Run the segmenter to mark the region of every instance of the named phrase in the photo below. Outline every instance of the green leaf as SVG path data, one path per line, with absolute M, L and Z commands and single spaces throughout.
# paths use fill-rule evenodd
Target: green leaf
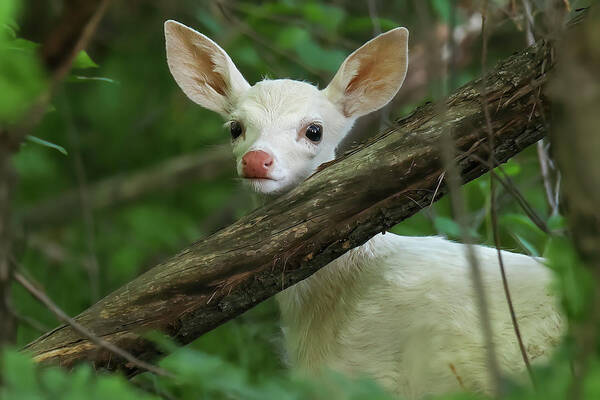
M 288 49 L 295 48 L 301 44 L 307 42 L 311 40 L 310 36 L 306 30 L 295 26 L 291 26 L 285 28 L 280 31 L 277 36 L 276 43 L 280 48 L 284 49 Z
M 446 23 L 450 21 L 452 2 L 451 2 L 447 0 L 432 0 L 432 6 L 435 11 L 442 20 Z
M 343 9 L 335 6 L 316 3 L 307 3 L 302 9 L 303 14 L 306 19 L 311 22 L 316 23 L 333 32 L 341 23 L 345 19 L 346 13 Z
M 547 224 L 548 228 L 552 231 L 560 231 L 565 229 L 566 227 L 566 219 L 564 216 L 557 214 L 558 215 L 553 215 L 548 219 Z
M 14 24 L 15 23 L 3 23 L 0 25 L 4 31 L 3 35 L 4 34 L 7 34 L 10 39 L 15 39 L 17 35 L 16 32 L 16 28 Z
M 311 39 L 301 42 L 297 46 L 296 51 L 301 60 L 306 64 L 316 69 L 319 69 L 324 71 L 335 72 L 339 67 L 346 57 L 344 51 L 331 49 L 327 50 L 324 49 Z
M 58 151 L 66 156 L 68 154 L 67 150 L 63 147 L 54 143 L 45 140 L 31 135 L 27 135 L 26 138 L 28 141 L 47 147 L 52 148 Z
M 539 257 L 540 255 L 538 251 L 534 245 L 527 240 L 521 236 L 517 234 L 513 235 L 525 250 L 526 249 L 529 254 L 536 257 Z
M 13 123 L 29 108 L 45 87 L 46 83 L 43 69 L 35 52 L 35 43 L 21 39 L 13 39 L 3 40 L 0 36 L 0 124 L 4 122 Z
M 210 33 L 216 36 L 220 35 L 222 33 L 223 29 L 222 25 L 210 14 L 212 13 L 207 13 L 205 9 L 201 8 L 196 14 L 196 17 L 202 25 L 204 25 Z
M 553 237 L 548 243 L 545 253 L 550 268 L 556 272 L 561 290 L 563 306 L 566 311 L 568 316 L 573 319 L 581 320 L 589 317 L 589 312 L 595 281 L 591 274 L 590 270 L 583 265 L 573 245 L 568 239 L 561 237 Z
M 531 254 L 542 254 L 541 250 L 546 242 L 548 236 L 535 225 L 528 216 L 522 214 L 512 213 L 501 215 L 499 218 L 500 225 L 504 229 L 511 235 Z
M 370 17 L 366 16 L 367 17 L 352 17 L 347 19 L 340 27 L 340 31 L 344 34 L 348 34 L 358 32 L 367 32 L 370 34 L 372 33 L 373 25 L 373 21 Z M 382 31 L 385 31 L 401 26 L 398 22 L 387 18 L 381 18 L 377 18 Z
M 18 11 L 19 7 L 19 2 L 14 0 L 2 0 L 0 3 L 0 24 L 4 25 L 5 24 L 10 24 L 14 19 Z
M 506 174 L 507 175 L 512 177 L 516 176 L 521 173 L 521 167 L 519 163 L 513 159 L 510 159 L 503 168 L 503 170 Z
M 7 348 L 2 354 L 2 359 L 3 381 L 4 384 L 10 387 L 17 387 L 21 386 L 25 387 L 30 386 L 35 386 L 36 378 L 35 376 L 34 365 L 31 359 L 24 354 Z
M 461 234 L 460 226 L 453 220 L 449 218 L 439 216 L 434 219 L 434 226 L 438 232 L 452 238 L 460 238 Z
M 99 67 L 89 56 L 86 52 L 82 50 L 77 55 L 74 61 L 73 62 L 72 69 L 82 69 L 97 68 Z
M 119 84 L 119 81 L 114 80 L 110 78 L 104 77 L 90 76 L 86 76 L 72 75 L 66 80 L 69 82 L 80 83 L 90 81 L 98 81 L 107 83 L 112 84 Z

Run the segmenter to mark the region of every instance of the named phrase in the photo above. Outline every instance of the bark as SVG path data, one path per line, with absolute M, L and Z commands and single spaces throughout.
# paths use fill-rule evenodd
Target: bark
M 573 241 L 581 259 L 590 270 L 593 283 L 593 293 L 587 298 L 586 317 L 573 319 L 570 330 L 576 342 L 573 366 L 574 375 L 569 398 L 576 399 L 582 398 L 584 378 L 589 368 L 590 356 L 596 353 L 598 347 L 600 320 L 600 139 L 598 132 L 600 125 L 600 79 L 598 73 L 600 69 L 600 50 L 598 46 L 600 35 L 600 11 L 595 7 L 585 21 L 566 33 L 557 49 L 560 59 L 557 68 L 556 79 L 553 80 L 550 93 L 556 104 L 553 110 L 557 122 L 551 133 L 551 142 L 562 176 L 562 191 L 564 207 Z
M 76 317 L 77 321 L 97 335 L 125 349 L 141 359 L 148 360 L 161 355 L 155 346 L 140 336 L 146 330 L 160 330 L 184 345 L 287 287 L 307 277 L 334 259 L 424 208 L 447 192 L 444 184 L 438 189 L 438 184 L 444 173 L 438 149 L 441 134 L 450 132 L 456 144 L 458 165 L 465 183 L 481 175 L 489 168 L 476 160 L 487 160 L 490 156 L 481 101 L 482 80 L 475 80 L 444 100 L 446 105 L 426 104 L 407 117 L 397 121 L 394 128 L 379 135 L 360 148 L 350 151 L 318 172 L 290 193 L 281 196 L 206 239 L 192 245 L 111 294 Z M 551 66 L 550 58 L 551 46 L 547 43 L 540 43 L 498 64 L 485 81 L 495 139 L 494 158 L 501 163 L 543 137 L 547 128 L 543 116 L 548 106 L 545 98 L 537 95 Z M 80 336 L 69 327 L 61 326 L 28 345 L 26 349 L 40 362 L 55 362 L 68 367 L 79 361 L 90 360 L 98 367 L 123 370 L 130 375 L 137 370 Z

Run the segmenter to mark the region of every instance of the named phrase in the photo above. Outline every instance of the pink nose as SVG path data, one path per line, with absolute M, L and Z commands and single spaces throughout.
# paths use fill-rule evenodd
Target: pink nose
M 269 170 L 273 164 L 273 157 L 266 152 L 261 150 L 257 150 L 255 151 L 251 151 L 245 154 L 242 158 L 242 170 L 244 178 L 258 178 L 267 179 Z

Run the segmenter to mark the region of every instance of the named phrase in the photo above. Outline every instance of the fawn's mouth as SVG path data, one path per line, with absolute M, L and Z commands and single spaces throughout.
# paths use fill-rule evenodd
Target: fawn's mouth
M 276 181 L 278 180 L 273 178 L 267 177 L 249 177 L 245 176 L 241 178 L 251 181 L 259 181 L 257 182 L 264 181 Z

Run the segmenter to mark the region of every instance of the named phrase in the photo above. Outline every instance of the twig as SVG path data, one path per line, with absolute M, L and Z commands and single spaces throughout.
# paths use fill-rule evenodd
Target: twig
M 490 174 L 490 208 L 493 238 L 497 253 L 504 291 L 516 337 L 522 357 L 532 383 L 535 388 L 536 383 L 523 340 L 514 308 L 507 279 L 501 250 L 499 232 L 495 191 L 496 178 L 494 174 Z M 485 121 L 489 144 L 489 161 L 491 171 L 494 164 L 494 133 L 490 116 L 488 99 L 486 91 L 487 73 L 486 63 L 487 57 L 487 46 L 489 33 L 487 29 L 487 0 L 485 0 L 482 15 L 482 56 L 481 60 L 482 72 L 482 84 L 481 97 Z
M 82 17 L 80 21 L 62 20 L 63 24 L 58 25 L 54 33 L 43 46 L 44 55 L 44 60 L 52 70 L 52 80 L 53 85 L 58 84 L 68 73 L 74 60 L 79 52 L 85 48 L 93 35 L 100 21 L 104 15 L 111 0 L 95 0 L 96 4 L 89 2 L 82 5 L 80 10 L 74 10 L 66 9 L 63 18 L 68 18 L 74 15 L 69 13 L 75 13 L 79 11 Z M 57 39 L 55 36 L 59 36 L 65 31 L 64 27 L 64 23 L 77 26 L 72 27 L 76 31 L 77 37 L 73 44 L 69 43 L 69 38 L 62 37 Z M 58 56 L 52 53 L 53 45 L 57 42 L 63 46 L 58 46 Z M 90 7 L 91 12 L 86 12 L 82 10 L 87 7 Z M 55 43 L 49 43 L 54 39 Z M 57 60 L 51 59 L 52 57 L 57 58 Z
M 74 330 L 98 346 L 103 348 L 126 360 L 130 363 L 142 369 L 161 376 L 166 376 L 173 377 L 173 374 L 161 368 L 140 360 L 128 352 L 97 336 L 86 328 L 70 317 L 61 309 L 42 291 L 35 286 L 16 270 L 13 274 L 14 279 L 20 284 L 35 298 L 43 304 L 61 321 L 69 325 Z
M 77 54 L 84 49 L 95 31 L 111 0 L 98 0 L 96 6 L 90 3 L 81 2 L 81 8 L 92 7 L 92 11 L 88 18 L 84 18 L 73 23 L 65 21 L 56 28 L 57 33 L 51 35 L 42 47 L 44 51 L 50 47 L 57 47 L 54 54 L 48 55 L 44 53 L 43 57 L 51 77 L 49 89 L 41 94 L 26 114 L 7 136 L 7 141 L 14 151 L 18 150 L 19 145 L 27 134 L 40 122 L 46 111 L 53 93 L 68 73 Z M 68 40 L 60 37 L 64 26 L 77 25 L 73 28 L 80 34 L 72 44 L 73 37 Z M 65 14 L 81 12 L 81 10 L 70 10 Z M 51 41 L 60 42 L 50 44 Z
M 47 331 L 50 329 L 46 325 L 28 316 L 23 315 L 16 310 L 10 305 L 10 311 L 17 321 L 21 322 L 25 324 L 42 333 Z
M 473 245 L 474 241 L 469 230 L 461 184 L 461 175 L 455 157 L 456 151 L 450 128 L 445 124 L 445 131 L 441 136 L 441 158 L 445 170 L 450 196 L 451 205 L 454 216 L 458 223 L 462 240 L 465 246 L 465 254 L 471 270 L 471 277 L 485 345 L 492 390 L 498 398 L 501 393 L 501 376 L 494 344 L 491 322 L 480 266 Z M 442 109 L 438 114 L 443 115 L 447 114 L 447 109 Z M 445 107 L 445 103 L 441 102 L 440 107 Z
M 367 2 L 369 15 L 372 25 L 373 29 L 373 35 L 376 36 L 382 33 L 381 26 L 377 12 L 376 0 L 368 0 Z M 390 127 L 389 120 L 390 122 L 390 116 L 391 102 L 378 111 L 379 117 L 379 129 L 380 131 L 387 127 Z
M 493 392 L 499 397 L 501 390 L 500 370 L 498 366 L 497 358 L 494 345 L 488 305 L 486 300 L 479 262 L 476 256 L 473 245 L 474 241 L 469 231 L 461 188 L 461 180 L 459 172 L 453 156 L 455 150 L 450 131 L 441 136 L 442 141 L 441 146 L 442 160 L 445 168 L 450 195 L 452 210 L 460 228 L 462 240 L 465 245 L 466 256 L 470 266 L 473 285 L 486 348 L 487 352 L 488 366 L 492 383 Z
M 368 0 L 367 2 L 369 14 L 370 19 L 373 26 L 373 31 L 375 35 L 377 35 L 381 33 L 381 27 L 377 13 L 376 7 L 375 0 Z
M 540 168 L 541 173 L 546 195 L 547 200 L 549 205 L 551 209 L 551 215 L 558 215 L 558 179 L 555 185 L 557 189 L 555 193 L 551 182 L 550 171 L 549 172 L 550 159 L 546 149 L 546 144 L 543 139 L 537 142 L 536 146 Z
M 232 157 L 230 149 L 223 146 L 213 146 L 197 152 L 180 155 L 143 169 L 106 178 L 88 185 L 88 205 L 93 211 L 104 208 L 113 207 L 136 200 L 150 193 L 176 187 L 190 181 L 210 180 L 225 176 L 228 164 Z M 28 227 L 38 229 L 45 226 L 53 226 L 57 224 L 63 224 L 78 216 L 73 210 L 80 205 L 80 194 L 78 189 L 67 191 L 53 198 L 48 199 L 22 211 L 24 223 Z
M 542 138 L 536 145 L 542 178 L 546 194 L 547 201 L 551 209 L 552 216 L 558 213 L 558 203 L 554 194 L 549 169 L 550 162 L 548 154 L 546 150 L 545 142 Z M 522 0 L 525 15 L 526 37 L 526 42 L 528 46 L 530 46 L 535 43 L 535 37 L 533 33 L 534 22 L 531 5 L 529 0 Z M 538 96 L 536 93 L 536 99 Z
M 547 234 L 550 234 L 551 232 L 547 225 L 539 216 L 527 201 L 510 178 L 496 160 L 491 164 L 487 161 L 474 154 L 467 156 L 487 166 L 491 175 L 500 182 L 504 189 L 509 192 L 534 224 L 542 231 Z M 494 166 L 503 173 L 503 178 L 493 170 Z
M 83 222 L 88 255 L 88 261 L 82 264 L 85 268 L 89 277 L 90 297 L 93 303 L 99 299 L 100 291 L 100 284 L 99 279 L 100 269 L 96 252 L 96 246 L 95 223 L 91 205 L 90 204 L 90 194 L 81 152 L 80 142 L 74 124 L 70 107 L 68 100 L 65 99 L 62 103 L 67 122 L 67 131 L 73 151 L 73 162 L 79 195 L 81 214 Z

